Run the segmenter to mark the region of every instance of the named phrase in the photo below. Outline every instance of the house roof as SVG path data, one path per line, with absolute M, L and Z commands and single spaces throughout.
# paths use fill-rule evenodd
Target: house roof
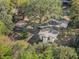
M 59 34 L 59 32 L 57 28 L 58 28 L 57 25 L 60 27 L 67 28 L 69 21 L 65 20 L 60 20 L 60 21 L 53 19 L 50 20 L 50 22 L 54 23 L 52 22 L 55 22 L 53 27 L 53 23 L 49 28 L 48 26 L 44 26 L 42 27 L 41 25 L 42 28 L 38 34 L 39 35 L 41 35 L 45 37 L 57 37 Z M 50 25 L 50 24 L 49 23 L 49 25 Z
M 41 35 L 45 37 L 57 37 L 59 33 L 59 32 L 53 29 L 54 30 L 49 31 L 51 30 L 42 30 L 37 34 L 40 35 Z

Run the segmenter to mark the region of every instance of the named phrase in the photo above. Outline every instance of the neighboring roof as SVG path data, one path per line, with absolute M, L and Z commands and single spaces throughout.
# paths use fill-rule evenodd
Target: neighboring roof
M 15 26 L 20 27 L 22 27 L 26 25 L 27 23 L 24 21 L 18 21 L 15 25 Z
M 57 27 L 62 27 L 67 28 L 68 24 L 70 19 L 66 16 L 65 15 L 64 19 L 59 21 L 59 20 L 52 19 L 51 21 L 52 25 L 51 23 L 52 27 L 53 25 Z M 49 22 L 49 24 L 50 24 L 50 23 Z

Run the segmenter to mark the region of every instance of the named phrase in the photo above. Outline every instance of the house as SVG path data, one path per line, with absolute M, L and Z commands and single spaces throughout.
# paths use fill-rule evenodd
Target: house
M 42 39 L 43 43 L 53 43 L 56 39 L 57 41 L 57 37 L 59 33 L 58 31 L 51 29 L 53 30 L 47 29 L 44 29 L 40 30 L 40 32 L 38 34 L 41 41 Z

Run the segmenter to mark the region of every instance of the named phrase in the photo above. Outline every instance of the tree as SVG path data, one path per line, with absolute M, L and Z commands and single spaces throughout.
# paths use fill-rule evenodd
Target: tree
M 74 48 L 66 47 L 54 45 L 50 45 L 44 44 L 46 45 L 39 44 L 41 45 L 37 44 L 39 45 L 35 45 L 27 48 L 26 50 L 24 49 L 21 54 L 21 59 L 23 58 L 24 59 L 29 59 L 27 58 L 32 59 L 78 59 L 77 53 L 76 52 Z M 28 53 L 28 51 L 29 51 L 29 52 Z
M 12 59 L 12 54 L 13 56 L 12 52 L 13 54 L 12 49 L 14 44 L 13 43 L 8 37 L 4 36 L 0 36 L 0 59 Z M 5 44 L 4 45 L 4 43 L 5 43 Z
M 13 27 L 14 23 L 13 25 L 12 19 L 12 15 L 11 11 L 13 8 L 11 5 L 10 0 L 1 0 L 0 3 L 0 19 L 5 25 L 7 30 L 8 28 L 8 31 L 12 31 Z
M 73 41 L 72 44 L 73 42 L 72 47 L 77 48 L 79 47 L 79 34 L 77 34 L 73 37 L 75 38 L 72 38 Z
M 6 33 L 7 31 L 5 24 L 1 21 L 0 22 L 0 35 L 2 35 Z M 5 30 L 6 28 L 6 32 Z
M 62 7 L 61 6 L 62 4 L 60 0 L 31 0 L 30 4 L 27 6 L 25 12 L 28 17 L 31 21 L 32 22 L 39 23 L 43 23 L 50 19 L 51 17 L 59 19 L 61 17 L 62 13 Z
M 19 8 L 17 7 L 22 7 L 26 5 L 28 5 L 30 0 L 11 0 L 12 4 L 13 2 L 14 7 Z
M 53 53 L 54 58 L 57 59 L 78 59 L 78 58 L 77 54 L 74 48 L 66 47 L 61 46 L 59 47 L 54 48 Z
M 75 28 L 79 28 L 78 24 L 79 26 L 79 0 L 71 0 L 71 6 L 70 10 L 71 20 L 72 18 L 71 22 L 71 26 L 73 26 Z

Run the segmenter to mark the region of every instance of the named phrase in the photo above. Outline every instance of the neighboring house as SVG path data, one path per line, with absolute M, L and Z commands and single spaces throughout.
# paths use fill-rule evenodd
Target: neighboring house
M 56 39 L 57 41 L 57 37 L 59 33 L 58 31 L 51 29 L 53 30 L 47 29 L 44 29 L 40 30 L 40 32 L 38 34 L 41 41 L 42 39 L 43 43 L 53 43 Z
M 43 26 L 39 26 L 40 28 L 40 30 L 38 34 L 41 41 L 42 39 L 43 43 L 53 43 L 56 39 L 57 41 L 57 36 L 58 36 L 60 32 L 59 33 L 59 28 L 67 28 L 68 26 L 69 21 L 65 20 L 60 20 L 60 21 L 53 19 L 52 18 L 49 22 L 48 21 L 49 25 Z

